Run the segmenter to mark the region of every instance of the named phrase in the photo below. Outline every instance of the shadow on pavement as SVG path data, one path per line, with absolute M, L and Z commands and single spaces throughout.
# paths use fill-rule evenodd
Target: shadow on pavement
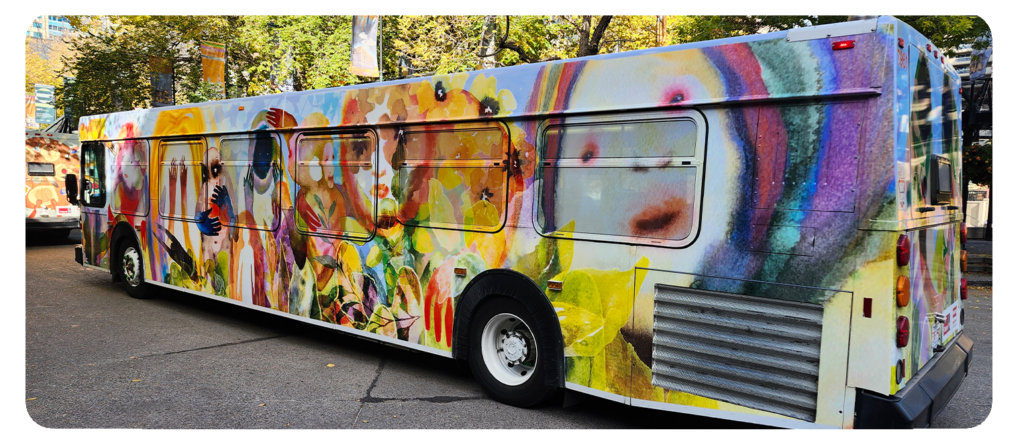
M 63 246 L 81 244 L 82 240 L 81 229 L 74 229 L 68 234 L 45 230 L 26 230 L 26 247 L 59 246 Z

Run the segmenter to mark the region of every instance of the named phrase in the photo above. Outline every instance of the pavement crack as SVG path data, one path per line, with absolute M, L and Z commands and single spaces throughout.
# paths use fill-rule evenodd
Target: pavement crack
M 285 337 L 287 335 L 276 335 L 272 336 L 257 338 L 246 340 L 215 345 L 184 350 L 160 353 L 138 356 L 139 359 L 144 358 L 169 355 L 184 353 L 203 350 L 225 347 L 250 343 Z
M 376 371 L 376 375 L 367 390 L 365 395 L 359 400 L 361 404 L 360 405 L 355 416 L 352 426 L 356 428 L 361 411 L 367 402 L 374 403 L 379 399 L 371 397 L 371 394 L 377 383 L 380 377 L 388 357 L 386 355 L 382 357 Z

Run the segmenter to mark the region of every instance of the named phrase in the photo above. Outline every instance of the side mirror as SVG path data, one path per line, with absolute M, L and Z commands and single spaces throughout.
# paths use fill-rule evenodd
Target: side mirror
M 75 205 L 79 203 L 78 199 L 79 193 L 78 177 L 74 174 L 68 174 L 65 178 L 65 188 L 67 193 L 67 197 L 70 204 Z

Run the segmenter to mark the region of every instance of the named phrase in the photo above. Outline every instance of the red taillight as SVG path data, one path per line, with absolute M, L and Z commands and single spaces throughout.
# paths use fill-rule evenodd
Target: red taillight
M 908 318 L 904 316 L 900 316 L 897 320 L 896 325 L 896 343 L 898 348 L 907 347 L 909 340 L 910 324 Z
M 899 237 L 897 243 L 896 255 L 897 263 L 899 267 L 905 266 L 909 263 L 910 257 L 910 245 L 909 238 L 904 234 Z
M 852 40 L 833 42 L 832 47 L 833 50 L 837 50 L 850 49 L 854 48 L 855 42 Z
M 961 224 L 960 231 L 960 243 L 963 247 L 964 246 L 966 245 L 967 237 L 967 227 L 966 222 L 962 222 Z
M 960 299 L 962 300 L 966 300 L 968 295 L 967 292 L 967 281 L 966 277 L 962 277 L 961 279 L 960 286 Z

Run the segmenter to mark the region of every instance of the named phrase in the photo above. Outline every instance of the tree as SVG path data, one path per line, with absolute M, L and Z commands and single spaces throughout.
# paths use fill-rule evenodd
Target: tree
M 82 35 L 71 42 L 72 49 L 78 56 L 66 64 L 60 74 L 75 78 L 74 89 L 70 91 L 58 84 L 56 101 L 59 107 L 67 105 L 75 108 L 77 114 L 96 114 L 148 106 L 151 95 L 149 76 L 149 56 L 155 56 L 172 60 L 175 80 L 175 102 L 180 103 L 198 102 L 219 98 L 219 93 L 203 85 L 199 46 L 201 41 L 225 42 L 228 53 L 225 70 L 228 97 L 242 96 L 248 85 L 241 67 L 251 62 L 252 57 L 249 50 L 238 37 L 241 20 L 239 16 L 114 16 L 107 17 L 74 18 L 72 24 L 89 22 L 102 24 L 81 29 Z
M 988 141 L 981 143 L 976 143 L 965 148 L 963 155 L 963 178 L 977 185 L 988 186 L 992 185 L 992 143 Z
M 63 82 L 60 73 L 64 65 L 64 59 L 73 60 L 74 56 L 68 43 L 58 39 L 43 39 L 27 38 L 25 45 L 26 55 L 25 88 L 26 92 L 32 92 L 35 84 L 59 85 Z
M 672 32 L 676 43 L 684 43 L 783 30 L 848 21 L 848 16 L 757 16 L 750 16 L 691 16 L 681 17 Z M 922 33 L 950 57 L 961 44 L 975 44 L 979 47 L 985 47 L 983 40 L 991 38 L 991 32 L 986 22 L 977 16 L 895 16 Z

